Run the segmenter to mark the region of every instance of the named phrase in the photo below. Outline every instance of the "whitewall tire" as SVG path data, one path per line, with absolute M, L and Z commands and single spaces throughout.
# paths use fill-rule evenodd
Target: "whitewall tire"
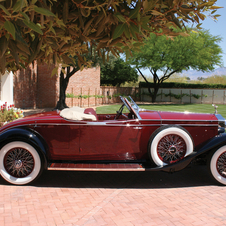
M 226 185 L 226 146 L 222 146 L 222 147 L 217 150 L 217 151 L 213 153 L 212 157 L 210 159 L 209 165 L 211 176 L 212 174 L 213 179 L 221 184 Z
M 193 152 L 194 146 L 193 141 L 190 135 L 186 130 L 181 127 L 177 126 L 164 126 L 155 131 L 150 139 L 149 144 L 149 155 L 152 161 L 158 166 L 162 166 L 174 163 L 181 160 L 182 159 Z
M 12 184 L 19 185 L 24 185 L 29 183 L 35 180 L 39 175 L 41 171 L 41 160 L 39 155 L 35 148 L 29 144 L 25 142 L 18 141 L 14 141 L 9 143 L 2 147 L 0 151 L 0 173 L 3 178 L 8 182 Z

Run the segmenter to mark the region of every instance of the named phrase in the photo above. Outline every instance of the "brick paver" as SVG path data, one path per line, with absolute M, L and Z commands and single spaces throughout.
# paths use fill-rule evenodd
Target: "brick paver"
M 78 172 L 46 171 L 33 185 L 27 186 L 14 186 L 6 184 L 3 179 L 0 179 L 0 226 L 24 226 L 28 225 L 37 226 L 72 226 L 83 225 L 88 226 L 99 225 L 97 226 L 105 225 L 130 226 L 134 225 L 153 226 L 174 225 L 178 226 L 185 225 L 192 225 L 196 226 L 201 225 L 226 225 L 226 187 L 216 185 L 211 181 L 205 166 L 194 166 L 173 174 L 161 172 Z

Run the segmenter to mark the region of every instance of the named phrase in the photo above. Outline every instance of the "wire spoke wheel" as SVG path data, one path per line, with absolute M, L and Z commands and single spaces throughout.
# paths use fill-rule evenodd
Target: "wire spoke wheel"
M 160 166 L 164 166 L 166 165 L 175 163 L 181 160 L 193 152 L 194 148 L 194 144 L 190 134 L 189 134 L 187 130 L 181 127 L 176 125 L 170 126 L 166 125 L 168 126 L 163 126 L 157 129 L 151 136 L 149 140 L 148 150 L 149 152 L 150 159 L 155 165 Z
M 212 176 L 213 180 L 214 178 L 215 182 L 217 182 L 223 185 L 226 185 L 226 144 L 215 151 L 211 153 L 210 154 L 208 164 L 209 171 Z
M 37 150 L 31 145 L 25 142 L 19 141 L 12 141 L 3 146 L 0 151 L 0 173 L 3 178 L 8 182 L 12 184 L 19 185 L 24 185 L 32 182 L 38 178 L 42 171 L 43 170 L 42 165 L 41 159 Z
M 22 178 L 27 176 L 33 171 L 35 162 L 33 157 L 29 151 L 25 149 L 21 148 L 14 148 L 10 150 L 9 150 L 4 159 L 4 166 L 6 170 L 11 176 L 15 177 Z
M 226 178 L 226 151 L 222 153 L 217 160 L 216 165 L 217 170 L 220 175 L 224 178 Z
M 186 144 L 184 140 L 181 136 L 174 134 L 171 134 L 164 136 L 159 142 L 157 146 L 157 153 L 160 159 L 165 163 L 170 164 L 176 162 L 180 160 L 185 157 L 186 151 Z

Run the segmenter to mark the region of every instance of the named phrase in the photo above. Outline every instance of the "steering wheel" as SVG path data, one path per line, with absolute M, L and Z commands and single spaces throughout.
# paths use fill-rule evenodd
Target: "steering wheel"
M 122 104 L 122 105 L 118 111 L 115 112 L 117 113 L 114 119 L 118 119 L 121 114 L 122 116 L 122 112 L 124 108 L 125 104 Z
M 125 98 L 121 96 L 120 95 L 121 101 L 122 99 L 123 104 L 117 112 L 116 110 L 117 115 L 116 113 L 115 119 L 118 119 L 120 115 L 122 115 L 127 118 L 128 118 L 128 116 L 123 114 L 122 111 L 123 113 L 124 106 L 126 106 L 130 113 L 131 114 L 135 116 L 136 118 L 137 116 L 137 115 L 135 111 L 132 107 L 130 103 L 127 99 L 128 98 Z

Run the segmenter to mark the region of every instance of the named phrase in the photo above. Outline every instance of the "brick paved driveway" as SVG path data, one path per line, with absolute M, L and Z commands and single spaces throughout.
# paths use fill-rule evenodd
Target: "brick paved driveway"
M 172 174 L 161 172 L 76 172 L 50 171 L 46 172 L 31 186 L 14 186 L 8 185 L 0 178 L 0 225 L 3 226 L 24 226 L 28 225 L 37 226 L 66 225 L 70 226 L 83 225 L 120 225 L 124 226 L 135 225 L 156 225 L 160 226 L 165 225 L 226 225 L 226 187 L 215 185 L 210 179 L 204 166 L 193 166 L 182 171 Z

